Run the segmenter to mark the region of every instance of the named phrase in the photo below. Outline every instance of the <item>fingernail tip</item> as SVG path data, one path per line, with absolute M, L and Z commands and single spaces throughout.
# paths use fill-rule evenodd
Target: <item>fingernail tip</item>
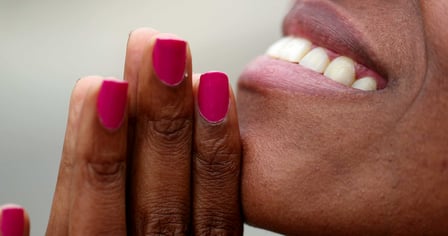
M 210 71 L 206 72 L 202 74 L 201 73 L 201 77 L 207 77 L 205 78 L 214 77 L 220 77 L 224 78 L 228 80 L 228 76 L 225 72 L 219 71 Z
M 128 82 L 123 80 L 119 80 L 115 78 L 111 77 L 108 77 L 103 80 L 103 84 L 109 84 L 113 86 L 117 86 L 118 88 L 118 86 L 127 87 L 128 83 Z
M 156 43 L 164 43 L 173 45 L 180 47 L 186 47 L 187 45 L 187 41 L 180 38 L 172 37 L 162 37 L 164 36 L 156 38 Z
M 5 209 L 22 209 L 23 211 L 23 207 L 17 204 L 11 203 L 7 203 L 9 204 L 5 204 L 1 206 L 0 207 L 0 208 Z
M 25 211 L 25 210 L 22 206 L 15 204 L 7 204 L 2 206 L 1 206 L 3 215 L 4 214 L 7 213 L 17 214 L 18 213 L 23 215 Z

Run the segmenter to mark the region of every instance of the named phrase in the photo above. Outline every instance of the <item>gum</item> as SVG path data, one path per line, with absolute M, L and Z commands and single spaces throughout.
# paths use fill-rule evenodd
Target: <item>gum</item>
M 356 80 L 369 76 L 375 79 L 377 83 L 377 90 L 379 90 L 384 89 L 387 85 L 387 80 L 385 79 L 380 75 L 374 71 L 370 69 L 365 66 L 354 61 L 355 62 L 355 66 Z M 326 51 L 331 61 L 340 56 L 342 56 L 330 50 L 324 48 Z M 313 48 L 315 47 L 317 46 L 313 46 Z

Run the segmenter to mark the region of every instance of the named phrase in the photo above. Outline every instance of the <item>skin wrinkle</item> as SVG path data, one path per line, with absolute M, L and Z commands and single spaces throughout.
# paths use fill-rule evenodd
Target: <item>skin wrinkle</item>
M 428 53 L 428 48 L 427 41 L 423 39 L 423 45 L 424 43 L 425 52 L 423 56 L 425 59 L 424 61 L 426 62 L 424 66 L 425 68 L 424 70 L 425 72 L 423 76 L 423 83 L 419 92 L 411 102 L 409 105 L 409 109 L 408 110 L 414 105 L 421 95 L 424 87 L 425 87 L 427 81 L 428 75 L 428 60 L 429 62 Z M 411 5 L 413 5 L 416 12 L 419 12 L 419 15 L 423 15 L 420 7 L 418 7 L 418 4 L 414 2 L 413 1 Z M 424 37 L 427 38 L 425 29 L 424 29 L 426 24 L 423 23 L 423 19 L 419 22 L 422 26 L 422 34 L 426 36 Z M 407 112 L 406 112 L 402 114 L 402 115 L 397 121 L 397 123 L 399 123 L 404 119 L 407 114 Z M 407 16 L 407 18 L 411 17 L 412 16 Z

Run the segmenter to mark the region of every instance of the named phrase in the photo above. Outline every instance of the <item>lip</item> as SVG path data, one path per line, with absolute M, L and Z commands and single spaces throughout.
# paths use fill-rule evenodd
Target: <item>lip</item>
M 330 1 L 296 1 L 294 5 L 285 18 L 283 24 L 283 34 L 286 36 L 292 36 L 306 38 L 314 44 L 328 49 L 338 54 L 347 56 L 359 63 L 374 71 L 384 78 L 388 79 L 386 71 L 364 35 L 355 26 L 354 19 L 349 18 L 347 14 L 341 9 Z M 344 86 L 330 80 L 319 74 L 291 63 L 273 59 L 266 56 L 262 56 L 257 59 L 248 66 L 241 76 L 239 85 L 245 87 L 255 87 L 250 82 L 262 83 L 265 90 L 266 87 L 284 89 L 296 91 L 304 91 L 315 94 L 323 92 L 327 94 L 333 92 L 349 94 L 371 94 Z M 374 93 L 382 92 L 379 90 Z
M 358 30 L 354 25 L 355 20 L 350 18 L 348 14 L 344 14 L 343 9 L 341 9 L 331 1 L 299 1 L 293 7 L 286 17 L 283 23 L 283 31 L 285 35 L 301 37 L 309 39 L 315 44 L 331 50 L 341 55 L 344 55 L 349 57 L 378 73 L 385 78 L 387 78 L 387 74 L 375 53 L 371 48 L 363 33 Z
M 287 91 L 296 92 L 313 96 L 325 97 L 326 96 L 332 97 L 337 96 L 341 98 L 346 97 L 354 98 L 355 97 L 364 97 L 373 93 L 367 93 L 363 91 L 351 88 L 333 81 L 318 73 L 303 67 L 289 62 L 270 58 L 271 57 L 265 55 L 259 57 L 256 59 L 246 67 L 239 80 L 239 87 L 245 89 L 254 90 L 261 93 L 273 90 Z M 381 93 L 382 89 L 375 92 L 376 93 Z

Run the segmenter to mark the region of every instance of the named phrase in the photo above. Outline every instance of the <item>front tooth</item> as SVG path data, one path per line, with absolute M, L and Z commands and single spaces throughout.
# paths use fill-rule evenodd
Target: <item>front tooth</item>
M 317 47 L 312 50 L 306 55 L 303 58 L 300 62 L 300 66 L 301 65 L 307 68 L 315 71 L 319 73 L 323 73 L 327 67 L 330 61 L 325 49 L 321 48 L 322 47 Z
M 364 77 L 362 78 L 357 80 L 353 83 L 352 87 L 360 90 L 369 91 L 373 91 L 377 90 L 377 83 L 375 79 L 371 77 Z
M 280 58 L 287 61 L 297 63 L 311 50 L 312 44 L 311 42 L 305 39 L 298 38 L 294 38 L 288 42 L 285 47 L 284 46 L 281 50 Z
M 269 48 L 266 53 L 266 54 L 274 58 L 280 58 L 283 50 L 286 46 L 292 39 L 291 37 L 286 37 L 279 40 L 269 47 Z
M 349 58 L 342 56 L 335 59 L 330 63 L 325 71 L 324 75 L 329 78 L 339 83 L 343 84 L 347 86 L 351 86 L 355 80 L 355 66 L 354 61 Z

